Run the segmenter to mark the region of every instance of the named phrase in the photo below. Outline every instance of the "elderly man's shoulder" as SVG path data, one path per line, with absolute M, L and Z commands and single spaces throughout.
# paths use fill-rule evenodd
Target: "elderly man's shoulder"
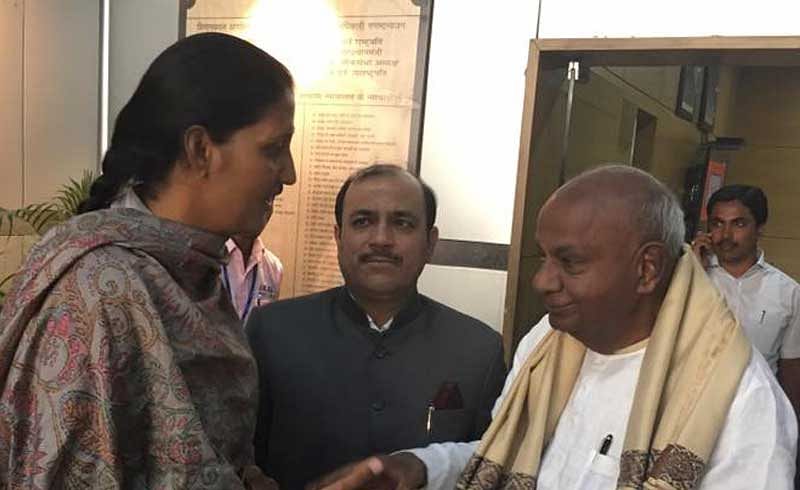
M 553 330 L 549 322 L 549 315 L 545 314 L 537 323 L 533 325 L 529 331 L 523 336 L 518 345 L 514 357 L 515 363 L 524 361 L 530 353 L 532 353 L 537 346 L 548 333 Z
M 734 402 L 744 402 L 749 400 L 760 405 L 766 402 L 773 406 L 773 410 L 793 410 L 789 401 L 766 360 L 757 348 L 753 347 L 750 361 L 742 375 Z
M 765 469 L 766 478 L 771 482 L 764 485 L 754 485 L 753 488 L 790 488 L 782 485 L 792 480 L 797 439 L 797 424 L 792 406 L 763 357 L 754 347 L 751 359 L 741 378 L 737 391 L 728 411 L 724 428 L 717 442 L 717 447 L 712 454 L 709 469 L 704 479 L 704 488 L 722 488 L 720 481 L 727 481 L 732 467 L 737 467 L 742 474 L 751 471 L 756 475 Z

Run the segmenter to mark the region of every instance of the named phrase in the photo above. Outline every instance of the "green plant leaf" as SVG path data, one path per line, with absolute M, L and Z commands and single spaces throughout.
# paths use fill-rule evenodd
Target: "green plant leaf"
M 75 215 L 81 202 L 88 198 L 91 186 L 96 178 L 95 174 L 91 171 L 85 170 L 79 180 L 71 178 L 68 183 L 64 185 L 58 190 L 53 203 L 62 215 L 62 219 L 66 220 Z
M 0 209 L 0 228 L 6 236 L 34 234 L 43 234 L 47 229 L 61 220 L 60 214 L 53 204 L 49 203 L 39 203 L 12 210 L 4 209 Z
M 0 282 L 0 293 L 5 294 L 4 289 L 7 284 L 18 274 L 16 273 L 12 273 L 1 279 Z
M 70 218 L 75 215 L 81 202 L 88 198 L 91 186 L 96 177 L 93 172 L 86 170 L 78 180 L 72 178 L 58 190 L 55 197 L 49 202 L 31 204 L 18 209 L 12 209 L 0 208 L 0 236 L 4 236 L 9 240 L 14 235 L 41 235 L 51 227 Z M 0 309 L 6 294 L 2 289 L 16 274 L 12 274 L 0 280 Z
M 96 178 L 93 172 L 85 171 L 79 180 L 71 179 L 57 191 L 55 198 L 49 202 L 32 204 L 18 209 L 10 209 L 0 208 L 0 232 L 7 237 L 15 235 L 42 234 L 54 225 L 70 218 L 76 214 L 79 204 L 87 198 L 92 184 Z
M 3 303 L 7 295 L 5 289 L 9 282 L 15 277 L 17 273 L 12 273 L 1 279 L 0 282 L 0 310 L 2 309 Z

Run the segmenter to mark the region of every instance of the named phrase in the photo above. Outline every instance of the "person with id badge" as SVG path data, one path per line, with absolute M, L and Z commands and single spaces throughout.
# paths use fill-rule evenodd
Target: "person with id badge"
M 277 300 L 280 292 L 280 286 L 283 274 L 283 267 L 280 259 L 265 247 L 260 237 L 249 237 L 237 234 L 226 242 L 226 247 L 230 256 L 229 262 L 221 267 L 221 274 L 224 287 L 229 292 L 232 303 L 240 319 L 244 322 L 254 308 Z

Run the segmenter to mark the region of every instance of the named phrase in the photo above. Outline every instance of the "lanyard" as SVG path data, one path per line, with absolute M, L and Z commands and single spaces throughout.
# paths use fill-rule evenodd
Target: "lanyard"
M 252 306 L 253 299 L 255 295 L 256 280 L 258 273 L 258 264 L 256 264 L 253 270 L 253 274 L 248 295 L 246 300 L 244 309 L 241 315 L 242 320 L 246 319 L 249 312 Z M 223 280 L 225 288 L 229 291 L 232 303 L 236 306 L 233 289 L 232 289 L 228 273 L 227 266 L 223 264 L 222 268 L 223 274 Z

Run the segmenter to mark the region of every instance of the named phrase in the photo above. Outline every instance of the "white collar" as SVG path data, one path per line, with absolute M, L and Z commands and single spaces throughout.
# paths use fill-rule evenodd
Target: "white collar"
M 769 265 L 765 259 L 765 254 L 762 249 L 758 249 L 758 257 L 756 262 L 740 277 L 744 277 L 751 273 L 755 268 L 763 269 L 767 269 Z M 727 273 L 727 271 L 719 262 L 719 258 L 714 254 L 709 255 L 709 268 L 720 268 Z
M 244 271 L 247 272 L 253 267 L 258 264 L 264 253 L 265 247 L 260 237 L 257 237 L 254 242 L 251 251 L 250 257 L 248 257 L 247 264 Z M 237 251 L 241 257 L 241 251 L 238 247 L 233 239 L 229 238 L 225 244 L 228 253 L 232 255 Z
M 138 210 L 148 214 L 152 214 L 151 210 L 147 207 L 141 199 L 135 192 L 131 186 L 126 186 L 111 203 L 109 207 L 112 208 L 130 208 Z

